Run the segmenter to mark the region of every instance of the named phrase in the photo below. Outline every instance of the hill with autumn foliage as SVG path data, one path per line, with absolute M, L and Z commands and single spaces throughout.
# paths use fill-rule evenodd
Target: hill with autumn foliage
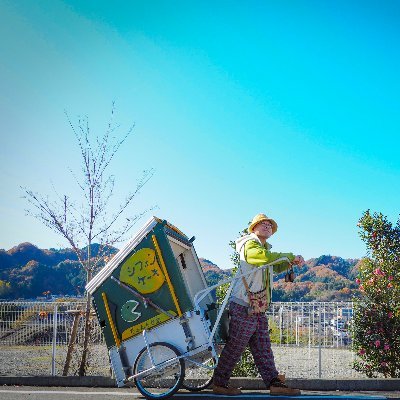
M 285 282 L 284 273 L 275 277 L 274 284 L 273 301 L 348 301 L 359 294 L 358 285 L 354 282 L 358 272 L 359 259 L 344 259 L 339 257 L 327 255 L 324 255 L 318 258 L 313 258 L 306 261 L 306 265 L 301 268 L 295 268 L 296 277 L 294 282 Z M 232 275 L 232 270 L 221 270 L 219 267 L 208 260 L 200 259 L 202 267 L 209 285 L 213 284 Z
M 84 294 L 85 280 L 85 274 L 78 262 L 75 253 L 70 249 L 41 249 L 30 243 L 22 243 L 8 250 L 0 249 L 0 299 L 29 299 L 36 298 L 44 293 L 60 296 L 78 296 Z M 343 259 L 339 257 L 325 255 L 307 261 L 305 266 L 301 268 L 296 268 L 296 279 L 294 283 L 285 283 L 284 274 L 276 276 L 274 283 L 274 301 L 331 301 L 350 300 L 353 296 L 358 294 L 358 288 L 354 281 L 358 271 L 358 259 Z M 208 285 L 213 285 L 232 276 L 232 269 L 222 269 L 208 259 L 200 258 L 200 263 Z M 99 245 L 92 244 L 92 254 L 96 254 Z M 113 254 L 119 249 L 112 249 Z
M 284 275 L 280 275 L 274 283 L 274 292 L 273 297 L 275 301 L 349 301 L 355 296 L 359 295 L 358 285 L 354 282 L 358 273 L 359 259 L 343 259 L 339 257 L 324 255 L 320 257 L 307 260 L 306 265 L 300 268 L 295 268 L 296 278 L 293 283 L 285 282 Z
M 86 273 L 81 267 L 74 252 L 70 249 L 40 249 L 36 246 L 28 242 L 24 242 L 8 250 L 0 249 L 0 299 L 33 299 L 45 295 L 70 296 L 82 296 L 84 292 Z M 91 254 L 95 257 L 99 249 L 98 243 L 91 246 Z M 110 248 L 110 254 L 116 253 L 119 250 L 115 248 Z
M 207 282 L 209 286 L 214 285 L 223 280 L 230 278 L 232 275 L 232 269 L 221 269 L 215 264 L 211 261 L 204 258 L 199 258 L 200 263 Z

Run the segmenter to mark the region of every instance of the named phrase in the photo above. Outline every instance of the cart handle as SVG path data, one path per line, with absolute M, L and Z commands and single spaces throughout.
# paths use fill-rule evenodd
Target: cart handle
M 219 283 L 197 292 L 194 298 L 195 307 L 196 311 L 200 309 L 200 303 L 210 292 L 216 288 L 225 284 L 230 283 L 236 281 L 241 278 L 248 276 L 256 272 L 267 268 L 274 265 L 282 262 L 286 262 L 290 263 L 290 260 L 286 257 L 282 257 L 268 264 L 266 264 L 248 272 L 238 275 L 238 273 L 232 278 L 227 279 Z
M 233 289 L 239 279 L 253 274 L 258 271 L 268 268 L 274 265 L 285 261 L 290 263 L 290 260 L 286 257 L 282 257 L 272 262 L 267 264 L 266 264 L 251 271 L 238 275 L 240 269 L 234 277 L 212 286 L 202 290 L 197 293 L 194 298 L 195 306 L 196 311 L 200 311 L 200 301 L 212 290 L 222 285 L 227 283 L 231 283 L 231 284 L 227 292 L 218 314 L 212 330 L 209 337 L 209 344 L 211 345 L 213 338 L 215 334 L 223 312 L 226 306 L 231 295 Z

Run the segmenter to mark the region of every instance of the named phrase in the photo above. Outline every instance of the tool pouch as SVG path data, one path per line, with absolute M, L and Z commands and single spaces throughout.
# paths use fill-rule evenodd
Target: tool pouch
M 248 311 L 249 315 L 264 313 L 268 310 L 269 305 L 267 299 L 267 295 L 266 288 L 257 292 L 251 292 L 249 288 L 248 284 L 245 278 L 243 276 L 242 278 L 243 282 L 246 289 L 246 290 L 250 305 Z

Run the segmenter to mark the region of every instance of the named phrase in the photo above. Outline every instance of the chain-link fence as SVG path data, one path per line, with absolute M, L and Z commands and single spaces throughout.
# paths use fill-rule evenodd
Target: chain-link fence
M 358 376 L 351 366 L 354 356 L 351 350 L 351 338 L 349 334 L 353 308 L 350 302 L 310 302 L 306 303 L 296 302 L 279 302 L 272 305 L 268 313 L 271 339 L 278 368 L 289 377 L 321 377 L 338 378 Z M 83 337 L 84 319 L 82 315 L 85 307 L 85 302 L 0 302 L 0 375 L 62 375 L 68 346 L 71 342 L 71 336 L 75 330 L 73 359 L 68 374 L 72 375 L 77 373 L 79 358 Z M 108 355 L 100 327 L 95 316 L 93 316 L 89 363 L 87 373 L 93 375 L 110 375 Z

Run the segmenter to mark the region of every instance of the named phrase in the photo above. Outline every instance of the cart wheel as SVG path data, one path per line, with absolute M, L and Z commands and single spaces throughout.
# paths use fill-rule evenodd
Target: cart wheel
M 164 342 L 157 342 L 150 345 L 150 353 L 156 367 L 160 365 L 160 367 L 139 378 L 134 378 L 134 381 L 140 393 L 148 399 L 166 399 L 176 393 L 184 380 L 185 372 L 185 367 L 183 359 L 178 359 L 180 352 L 173 346 Z M 134 375 L 147 370 L 153 366 L 149 354 L 149 352 L 145 346 L 139 353 L 134 364 Z M 174 360 L 165 366 L 161 365 L 168 360 Z
M 187 359 L 185 361 L 185 376 L 181 386 L 183 388 L 190 391 L 199 391 L 207 388 L 211 385 L 213 378 L 213 374 L 214 370 L 209 370 L 192 363 Z M 203 360 L 203 364 L 204 364 L 210 367 L 213 367 L 215 363 L 214 359 L 211 356 L 207 359 Z

